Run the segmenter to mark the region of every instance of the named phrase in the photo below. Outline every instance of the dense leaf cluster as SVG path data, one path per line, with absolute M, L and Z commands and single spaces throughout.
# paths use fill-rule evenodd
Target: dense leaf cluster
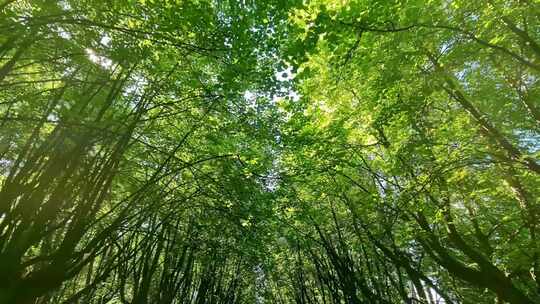
M 307 1 L 117 0 L 5 0 L 0 3 L 0 304 L 89 303 L 310 303 L 536 303 L 540 301 L 540 162 L 540 4 L 530 0 L 407 0 L 311 0 Z

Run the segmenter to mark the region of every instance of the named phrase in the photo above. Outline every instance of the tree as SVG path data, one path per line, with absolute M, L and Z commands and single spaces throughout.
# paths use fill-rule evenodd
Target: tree
M 540 60 L 539 5 L 530 1 L 310 1 L 159 1 L 147 0 L 93 1 L 75 0 L 59 1 L 22 0 L 0 2 L 0 303 L 443 303 L 534 303 L 540 300 L 539 211 L 538 110 Z

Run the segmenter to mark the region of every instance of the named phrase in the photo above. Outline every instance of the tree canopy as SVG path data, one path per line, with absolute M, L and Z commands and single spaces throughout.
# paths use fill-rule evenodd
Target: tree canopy
M 4 0 L 0 2 L 0 304 L 91 303 L 99 304 L 340 303 L 424 303 L 540 303 L 540 3 L 536 0 L 306 0 Z

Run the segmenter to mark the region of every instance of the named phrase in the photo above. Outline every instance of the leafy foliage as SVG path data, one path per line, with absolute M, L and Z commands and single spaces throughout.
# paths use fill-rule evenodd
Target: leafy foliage
M 537 303 L 540 299 L 539 188 L 539 138 L 540 7 L 535 1 L 378 1 L 362 0 L 260 1 L 142 0 L 98 1 L 66 0 L 62 1 L 10 0 L 0 3 L 0 303 Z

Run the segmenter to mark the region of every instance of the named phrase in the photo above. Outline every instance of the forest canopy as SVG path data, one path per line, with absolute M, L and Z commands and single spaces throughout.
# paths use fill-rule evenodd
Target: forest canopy
M 540 3 L 536 0 L 105 0 L 0 0 L 0 304 L 92 303 L 106 304 L 335 303 L 358 304 L 540 303 Z

